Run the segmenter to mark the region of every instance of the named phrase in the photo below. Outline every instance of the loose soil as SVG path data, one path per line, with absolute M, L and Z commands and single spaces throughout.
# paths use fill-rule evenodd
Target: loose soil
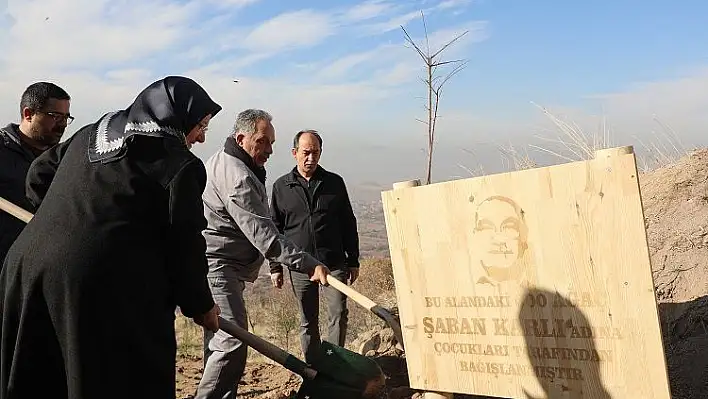
M 269 399 L 286 399 L 292 392 L 296 392 L 300 385 L 301 378 L 281 366 L 267 363 L 248 363 L 245 372 L 238 389 L 238 398 Z M 203 371 L 203 364 L 200 358 L 183 357 L 177 360 L 177 399 L 189 399 L 193 398 Z
M 692 153 L 673 164 L 640 176 L 649 247 L 663 333 L 665 350 L 673 399 L 695 399 L 707 397 L 708 388 L 708 150 L 702 149 Z

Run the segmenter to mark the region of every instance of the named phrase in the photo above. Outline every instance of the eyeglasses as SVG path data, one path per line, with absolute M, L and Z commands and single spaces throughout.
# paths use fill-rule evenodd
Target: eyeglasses
M 74 117 L 69 114 L 65 114 L 58 112 L 51 111 L 49 112 L 39 111 L 39 112 L 52 117 L 56 123 L 60 122 L 65 121 L 67 125 L 69 125 L 74 121 Z
M 201 131 L 205 133 L 208 129 L 208 124 L 204 123 L 199 123 L 198 126 Z

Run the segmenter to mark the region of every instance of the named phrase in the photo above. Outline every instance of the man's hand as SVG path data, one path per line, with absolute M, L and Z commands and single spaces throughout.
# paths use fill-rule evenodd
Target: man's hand
M 219 324 L 217 316 L 220 315 L 220 308 L 215 303 L 214 306 L 206 313 L 202 315 L 198 316 L 193 319 L 195 323 L 215 333 L 219 330 Z
M 322 285 L 326 286 L 328 285 L 327 280 L 327 275 L 331 274 L 327 266 L 323 265 L 317 265 L 314 270 L 310 276 L 310 281 L 318 282 Z
M 283 273 L 271 273 L 270 276 L 273 287 L 278 289 L 282 288 L 283 284 Z
M 359 268 L 357 267 L 350 267 L 349 270 L 349 284 L 352 285 L 357 279 L 359 275 Z

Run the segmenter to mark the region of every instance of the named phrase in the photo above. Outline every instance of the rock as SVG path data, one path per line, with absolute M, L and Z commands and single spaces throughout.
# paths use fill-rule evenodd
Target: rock
M 379 329 L 368 331 L 360 335 L 353 341 L 351 346 L 360 354 L 365 354 L 372 350 L 376 351 L 380 344 L 380 338 L 378 334 Z
M 289 398 L 291 394 L 279 391 L 275 391 L 277 392 L 271 392 L 267 394 L 259 396 L 259 399 L 287 399 Z
M 417 391 L 411 388 L 407 387 L 396 387 L 398 388 L 393 388 L 390 392 L 388 396 L 388 399 L 407 399 L 413 397 L 416 393 Z
M 416 391 L 410 388 L 408 379 L 404 353 L 394 347 L 397 342 L 391 328 L 386 328 L 378 327 L 361 334 L 353 341 L 352 348 L 358 348 L 359 353 L 371 358 L 380 366 L 386 378 L 386 399 L 409 399 Z
M 379 334 L 374 334 L 371 338 L 361 344 L 359 351 L 363 354 L 367 353 L 371 351 L 378 352 L 378 349 L 381 343 L 381 338 Z
M 378 333 L 380 343 L 376 353 L 384 353 L 388 352 L 391 348 L 395 346 L 396 341 L 394 333 L 391 328 L 386 328 L 382 330 Z
M 390 328 L 384 328 L 382 329 L 369 331 L 361 335 L 353 342 L 352 346 L 357 349 L 358 353 L 368 356 L 373 356 L 385 354 L 390 354 L 401 355 L 402 353 L 399 346 L 392 329 Z

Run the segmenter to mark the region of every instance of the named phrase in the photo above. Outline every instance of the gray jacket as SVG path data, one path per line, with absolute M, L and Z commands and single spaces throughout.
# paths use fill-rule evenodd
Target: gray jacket
M 208 224 L 203 233 L 207 246 L 206 253 L 211 274 L 217 273 L 251 282 L 255 281 L 262 265 L 267 261 L 281 263 L 303 272 L 310 272 L 321 262 L 299 248 L 280 233 L 271 218 L 267 195 L 265 186 L 246 162 L 251 161 L 230 135 L 224 148 L 209 158 L 205 164 L 207 172 L 207 182 L 203 197 L 205 216 Z

